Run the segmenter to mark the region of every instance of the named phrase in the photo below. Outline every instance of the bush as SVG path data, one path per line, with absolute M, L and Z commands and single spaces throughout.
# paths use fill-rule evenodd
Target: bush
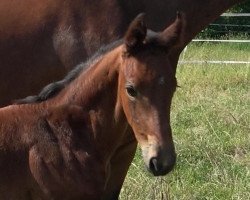
M 244 38 L 250 38 L 250 17 L 227 17 L 223 16 L 214 21 L 213 24 L 221 24 L 219 25 L 211 25 L 206 29 L 199 34 L 197 38 L 211 38 L 215 39 L 224 38 L 224 39 L 229 38 L 233 36 L 235 37 L 239 35 Z M 246 1 L 246 2 L 240 4 L 228 10 L 227 13 L 250 13 L 250 1 Z M 227 26 L 227 25 L 231 25 L 232 26 Z

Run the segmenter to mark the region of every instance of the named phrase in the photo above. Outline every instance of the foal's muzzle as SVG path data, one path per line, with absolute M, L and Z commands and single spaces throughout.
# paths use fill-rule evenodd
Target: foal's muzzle
M 149 145 L 148 147 L 144 148 L 142 148 L 142 150 L 144 161 L 148 170 L 155 176 L 163 176 L 170 172 L 173 169 L 176 162 L 176 154 L 174 148 L 175 147 L 169 148 L 162 148 L 157 145 Z
M 163 176 L 167 174 L 171 171 L 172 171 L 173 168 L 175 164 L 176 160 L 176 156 L 174 153 L 174 156 L 170 156 L 170 157 L 164 165 L 162 161 L 160 161 L 162 160 L 156 157 L 152 157 L 149 161 L 149 166 L 148 168 L 151 173 L 155 176 Z

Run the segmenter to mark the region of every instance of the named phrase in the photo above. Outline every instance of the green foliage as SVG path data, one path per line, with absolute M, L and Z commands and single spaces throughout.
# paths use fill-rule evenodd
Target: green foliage
M 242 35 L 249 38 L 250 36 L 250 17 L 229 17 L 223 16 L 214 21 L 213 24 L 222 24 L 222 25 L 219 26 L 215 25 L 211 25 L 206 29 L 201 32 L 197 37 L 200 38 L 209 38 L 218 39 L 222 37 L 227 38 L 232 35 Z M 250 1 L 246 1 L 228 10 L 227 13 L 250 13 Z M 248 26 L 235 26 L 233 25 L 246 25 Z M 225 26 L 224 24 L 232 25 L 234 26 L 230 26 Z
M 229 12 L 232 13 L 230 12 L 235 13 L 250 13 L 250 1 L 248 1 L 250 0 L 246 1 L 237 5 L 227 11 Z

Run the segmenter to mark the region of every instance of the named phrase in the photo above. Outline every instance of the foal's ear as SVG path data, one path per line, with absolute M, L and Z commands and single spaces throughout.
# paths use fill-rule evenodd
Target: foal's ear
M 185 24 L 184 15 L 183 13 L 177 12 L 176 18 L 174 22 L 162 32 L 160 34 L 160 38 L 161 40 L 164 44 L 168 50 L 173 47 L 179 46 L 182 45 L 182 40 L 184 33 L 184 28 Z
M 125 35 L 125 41 L 126 49 L 126 53 L 131 54 L 134 52 L 143 45 L 143 43 L 146 37 L 147 32 L 147 28 L 144 21 L 145 15 L 144 13 L 141 13 L 132 21 Z

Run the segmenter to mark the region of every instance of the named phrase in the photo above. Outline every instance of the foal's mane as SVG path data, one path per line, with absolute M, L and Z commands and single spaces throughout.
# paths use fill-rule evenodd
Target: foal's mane
M 71 82 L 74 80 L 84 71 L 95 64 L 97 62 L 107 53 L 111 51 L 117 47 L 122 43 L 122 40 L 116 40 L 116 41 L 100 48 L 94 55 L 85 62 L 79 64 L 65 76 L 62 80 L 51 83 L 44 87 L 38 95 L 30 96 L 27 97 L 23 99 L 16 100 L 15 99 L 14 104 L 21 104 L 38 103 L 49 99 L 55 96 L 64 88 Z

